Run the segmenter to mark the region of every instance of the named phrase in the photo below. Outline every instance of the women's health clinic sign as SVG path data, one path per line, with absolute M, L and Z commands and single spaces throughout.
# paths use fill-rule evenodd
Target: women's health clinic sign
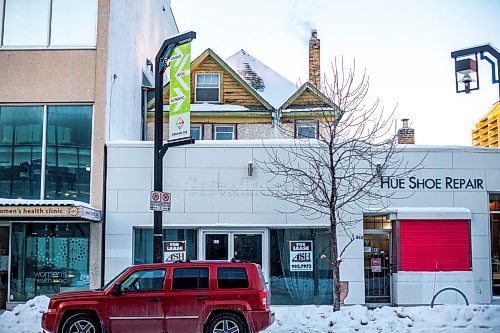
M 313 241 L 290 241 L 290 271 L 313 271 Z

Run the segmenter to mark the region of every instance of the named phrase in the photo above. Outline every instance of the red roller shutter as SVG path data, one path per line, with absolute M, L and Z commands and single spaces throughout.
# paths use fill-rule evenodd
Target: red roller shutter
M 401 271 L 470 271 L 470 233 L 469 220 L 400 220 L 400 267 Z

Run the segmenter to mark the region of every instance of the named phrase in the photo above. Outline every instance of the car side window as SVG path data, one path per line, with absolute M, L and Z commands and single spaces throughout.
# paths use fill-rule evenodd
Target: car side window
M 162 291 L 165 277 L 165 269 L 151 269 L 149 270 L 141 270 L 133 272 L 122 284 L 122 290 L 128 292 L 160 291 Z
M 245 288 L 249 288 L 249 283 L 247 273 L 245 267 L 222 267 L 217 269 L 218 289 L 224 289 Z
M 173 274 L 173 279 L 172 290 L 193 290 L 208 289 L 209 283 L 209 272 L 208 268 L 201 267 L 199 268 L 175 268 Z

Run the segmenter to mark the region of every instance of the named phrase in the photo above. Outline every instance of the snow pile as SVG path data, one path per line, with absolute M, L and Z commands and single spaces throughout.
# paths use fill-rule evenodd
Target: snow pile
M 365 333 L 394 332 L 424 332 L 428 333 L 435 332 L 500 332 L 500 306 L 492 305 L 473 305 L 469 306 L 451 305 L 435 306 L 432 310 L 429 306 L 411 307 L 384 307 L 370 310 L 360 305 L 342 307 L 340 311 L 333 313 L 331 306 L 323 306 L 308 305 L 291 307 L 285 306 L 281 307 L 277 306 L 272 308 L 276 315 L 275 323 L 264 332 L 269 333 L 274 332 L 307 333 L 333 333 L 361 332 Z
M 41 320 L 42 314 L 48 309 L 49 298 L 46 296 L 38 296 L 24 304 L 17 305 L 12 311 L 6 311 L 0 315 L 0 332 L 32 333 L 39 333 L 43 332 L 41 326 Z

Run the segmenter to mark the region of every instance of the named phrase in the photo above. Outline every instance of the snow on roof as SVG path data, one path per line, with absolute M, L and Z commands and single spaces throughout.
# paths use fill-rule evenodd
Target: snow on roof
M 226 58 L 226 63 L 236 72 L 256 91 L 276 109 L 282 106 L 283 104 L 297 89 L 296 85 L 291 82 L 252 56 L 242 49 L 227 59 Z
M 0 198 L 0 205 L 9 206 L 79 206 L 86 207 L 91 209 L 98 210 L 90 205 L 90 204 L 78 201 L 70 200 L 41 200 L 19 199 L 8 199 Z
M 221 111 L 225 112 L 238 111 L 246 111 L 250 110 L 246 107 L 239 105 L 219 104 L 201 103 L 197 103 L 195 104 L 190 104 L 190 111 L 195 112 Z M 163 107 L 163 111 L 168 112 L 169 112 L 169 105 L 164 105 Z

